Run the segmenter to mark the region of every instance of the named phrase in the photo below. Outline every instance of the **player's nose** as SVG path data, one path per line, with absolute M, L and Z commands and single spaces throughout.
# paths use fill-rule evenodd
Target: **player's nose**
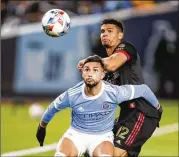
M 88 73 L 88 77 L 92 77 L 93 73 L 92 75 L 92 71 L 89 71 Z
M 89 72 L 88 77 L 90 77 L 91 79 L 92 75 L 91 72 L 90 74 Z
M 103 33 L 102 37 L 106 37 L 107 35 L 107 33 Z

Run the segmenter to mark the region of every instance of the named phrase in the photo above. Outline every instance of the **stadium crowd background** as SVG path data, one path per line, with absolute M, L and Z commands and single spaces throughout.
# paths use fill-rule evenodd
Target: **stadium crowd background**
M 82 15 L 103 15 L 103 13 L 108 13 L 122 10 L 126 10 L 130 8 L 134 8 L 138 12 L 142 14 L 148 12 L 148 13 L 157 11 L 157 5 L 162 3 L 169 2 L 168 0 L 159 1 L 155 0 L 145 1 L 137 1 L 133 0 L 127 1 L 69 1 L 23 1 L 5 0 L 1 0 L 1 23 L 2 25 L 1 30 L 6 29 L 10 30 L 8 34 L 12 34 L 11 30 L 18 26 L 22 26 L 28 24 L 39 23 L 42 17 L 46 11 L 55 8 L 60 8 L 64 10 L 68 13 L 71 18 L 75 17 L 79 17 Z M 160 38 L 165 38 L 164 41 L 162 39 L 157 50 L 155 60 L 155 70 L 161 74 L 160 80 L 164 80 L 164 82 L 160 81 L 160 84 L 164 84 L 165 87 L 159 88 L 158 96 L 169 98 L 175 97 L 176 99 L 178 90 L 176 89 L 178 74 L 174 73 L 167 75 L 163 75 L 167 72 L 171 73 L 171 69 L 172 69 L 178 64 L 174 61 L 178 53 L 172 53 L 173 49 L 167 49 L 167 44 L 171 44 L 175 45 L 175 52 L 178 51 L 177 42 L 177 36 L 166 36 L 164 35 Z M 91 51 L 96 53 L 104 51 L 100 43 L 99 37 L 100 31 L 100 26 L 97 22 L 96 24 L 89 25 L 86 27 L 90 38 L 89 42 L 91 45 Z M 160 35 L 160 30 L 163 29 L 163 34 L 169 30 L 171 34 L 170 25 L 163 21 L 164 22 L 163 26 L 159 26 L 159 23 L 154 26 L 153 22 L 149 24 L 151 28 L 155 26 Z M 144 48 L 141 53 L 139 49 L 139 53 L 143 61 L 142 64 L 147 61 L 144 61 Z M 5 83 L 3 81 L 7 82 L 8 78 L 2 78 L 3 86 L 3 92 L 6 87 Z M 133 25 L 136 22 L 132 22 L 133 28 L 131 29 L 138 29 L 137 24 Z M 167 57 L 169 65 L 165 65 L 165 61 Z M 133 38 L 135 38 L 135 35 L 127 35 Z M 171 5 L 176 2 L 171 0 Z M 165 7 L 169 7 L 167 5 L 161 10 L 165 10 Z M 146 28 L 145 32 L 150 30 Z M 177 21 L 175 21 L 175 25 L 177 25 Z M 136 37 L 143 39 L 142 35 L 141 37 Z M 162 22 L 162 19 L 157 21 Z M 156 94 L 157 92 L 152 88 Z M 127 27 L 131 27 L 128 24 Z M 5 55 L 2 53 L 2 57 Z M 173 80 L 168 82 L 167 80 Z M 165 55 L 160 55 L 163 53 Z M 173 37 L 173 39 L 169 40 Z M 6 75 L 7 73 L 6 68 Z
M 133 0 L 125 1 L 99 1 L 95 0 L 91 1 L 77 1 L 79 0 L 71 1 L 22 1 L 18 1 L 2 0 L 1 3 L 1 24 L 5 23 L 22 24 L 37 22 L 41 20 L 41 16 L 48 10 L 52 9 L 53 8 L 59 8 L 63 9 L 67 11 L 71 17 L 77 15 L 97 14 L 119 10 L 133 7 L 138 9 L 139 10 L 151 10 L 155 9 L 156 4 L 169 0 L 157 1 L 158 0 L 143 1 L 137 1 Z

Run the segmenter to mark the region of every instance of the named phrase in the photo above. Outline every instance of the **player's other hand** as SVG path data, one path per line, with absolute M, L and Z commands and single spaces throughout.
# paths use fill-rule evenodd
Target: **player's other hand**
M 39 125 L 41 124 L 39 124 L 36 135 L 36 137 L 41 147 L 42 146 L 43 146 L 44 141 L 46 134 L 46 128 L 41 126 Z
M 81 60 L 80 60 L 77 65 L 77 69 L 80 71 L 82 71 L 84 62 L 85 62 L 85 59 Z

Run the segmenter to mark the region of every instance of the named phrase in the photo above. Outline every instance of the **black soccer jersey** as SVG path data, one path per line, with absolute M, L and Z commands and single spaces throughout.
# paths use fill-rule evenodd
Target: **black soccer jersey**
M 125 41 L 124 41 L 118 45 L 113 52 L 114 53 L 121 53 L 125 54 L 127 58 L 127 62 L 124 64 L 119 68 L 116 71 L 112 72 L 107 72 L 106 78 L 105 76 L 106 81 L 110 82 L 114 84 L 120 85 L 129 84 L 140 84 L 144 83 L 143 76 L 142 78 L 142 73 L 140 61 L 140 58 L 136 51 L 135 47 L 130 43 Z
M 143 84 L 144 82 L 143 76 L 142 75 L 142 71 L 141 67 L 140 58 L 134 46 L 131 43 L 124 41 L 117 46 L 113 52 L 114 53 L 121 53 L 125 54 L 127 58 L 127 62 L 126 62 L 119 68 L 113 72 L 107 72 L 105 77 L 104 80 L 113 84 L 117 85 L 134 84 L 134 85 L 139 84 Z M 137 109 L 141 111 L 146 115 L 152 117 L 158 118 L 158 111 L 154 108 L 149 105 L 147 101 L 142 98 L 137 99 L 133 100 L 120 104 L 121 109 L 120 114 L 119 121 L 125 120 L 133 114 L 133 112 L 131 112 L 136 110 L 134 109 Z

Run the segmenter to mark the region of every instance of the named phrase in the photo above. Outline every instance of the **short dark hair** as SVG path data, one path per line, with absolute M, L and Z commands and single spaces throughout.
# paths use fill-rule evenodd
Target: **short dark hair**
M 101 26 L 104 24 L 113 24 L 117 26 L 121 29 L 122 32 L 124 32 L 124 26 L 122 21 L 119 21 L 111 18 L 109 19 L 105 19 L 101 22 Z
M 93 56 L 88 57 L 85 61 L 83 65 L 83 67 L 86 63 L 91 62 L 97 62 L 101 64 L 102 68 L 104 68 L 104 64 L 101 57 L 97 55 L 93 55 Z

